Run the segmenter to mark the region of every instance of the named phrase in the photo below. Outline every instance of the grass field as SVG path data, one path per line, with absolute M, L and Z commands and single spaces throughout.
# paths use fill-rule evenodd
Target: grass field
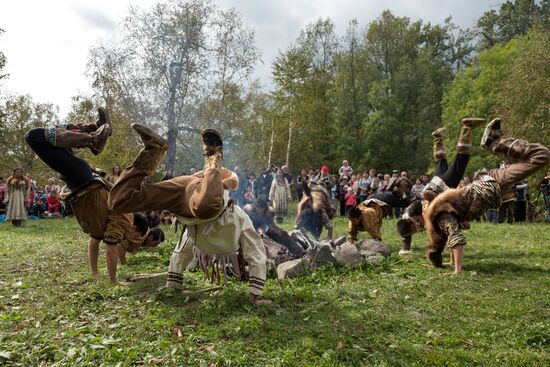
M 273 306 L 255 307 L 246 303 L 246 284 L 231 284 L 218 294 L 197 294 L 190 297 L 166 291 L 163 279 L 145 281 L 127 286 L 111 286 L 104 278 L 94 279 L 89 276 L 86 257 L 87 238 L 73 220 L 28 221 L 24 228 L 15 228 L 6 223 L 0 224 L 0 365 L 37 366 L 125 366 L 142 365 L 181 366 L 543 366 L 550 366 L 550 225 L 538 224 L 497 226 L 475 223 L 467 233 L 469 243 L 466 249 L 464 272 L 459 276 L 450 275 L 451 271 L 428 268 L 422 255 L 426 241 L 425 234 L 413 239 L 415 253 L 407 259 L 394 254 L 379 265 L 352 269 L 328 266 L 280 285 L 271 275 L 265 295 L 275 301 Z M 130 256 L 128 265 L 120 267 L 120 277 L 139 273 L 166 271 L 170 252 L 178 235 L 171 233 L 160 249 Z M 392 221 L 385 221 L 383 229 L 385 241 L 396 253 L 401 246 Z M 191 288 L 197 290 L 208 286 L 197 272 L 187 276 Z M 337 218 L 335 235 L 345 234 L 345 221 Z M 100 257 L 103 274 L 105 258 Z

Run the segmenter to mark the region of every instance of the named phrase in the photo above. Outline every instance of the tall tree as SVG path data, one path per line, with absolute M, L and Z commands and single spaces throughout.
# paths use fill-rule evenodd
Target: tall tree
M 518 51 L 515 57 L 511 58 L 503 74 L 503 78 L 497 89 L 495 112 L 503 118 L 506 131 L 513 136 L 521 137 L 532 141 L 536 141 L 548 146 L 550 145 L 550 107 L 548 101 L 550 101 L 550 51 L 550 32 L 547 28 L 537 27 L 530 31 L 528 35 L 519 39 Z
M 452 78 L 452 66 L 456 59 L 453 55 L 455 38 L 450 37 L 451 23 L 441 26 L 424 25 L 421 21 L 411 22 L 407 17 L 398 17 L 386 10 L 378 19 L 369 25 L 364 37 L 364 51 L 366 62 L 365 78 L 368 82 L 368 111 L 364 116 L 363 139 L 365 153 L 361 166 L 386 170 L 400 168 L 424 172 L 429 163 L 429 152 L 430 132 L 440 125 L 441 108 L 440 101 Z
M 290 47 L 277 58 L 272 67 L 272 74 L 276 87 L 273 94 L 278 115 L 280 130 L 286 130 L 284 143 L 286 143 L 281 157 L 288 157 L 289 165 L 292 156 L 292 165 L 302 166 L 312 161 L 331 161 L 335 152 L 331 145 L 335 143 L 326 138 L 333 135 L 334 107 L 332 102 L 335 72 L 335 58 L 339 43 L 334 31 L 334 24 L 328 19 L 318 21 L 307 26 L 301 33 L 295 44 Z M 299 154 L 293 154 L 293 147 L 299 147 Z
M 6 57 L 4 53 L 0 51 L 0 80 L 7 77 L 7 75 L 1 73 L 7 62 L 7 61 Z M 1 27 L 0 29 L 0 36 L 5 32 Z
M 477 32 L 479 36 L 478 48 L 483 49 L 489 49 L 499 43 L 504 43 L 509 41 L 516 36 L 526 34 L 531 27 L 536 23 L 549 24 L 550 18 L 550 2 L 547 0 L 542 0 L 539 5 L 533 0 L 509 0 L 502 3 L 498 11 L 494 10 L 487 11 L 480 18 L 477 23 Z
M 19 167 L 23 168 L 26 172 L 31 172 L 37 180 L 44 180 L 49 177 L 53 177 L 53 171 L 39 160 L 24 140 L 24 136 L 26 132 L 34 127 L 41 127 L 49 125 L 54 125 L 59 122 L 57 114 L 53 105 L 34 102 L 30 96 L 5 96 L 0 106 L 0 145 L 2 148 L 2 153 L 0 156 L 0 175 L 10 173 L 14 168 Z
M 230 119 L 236 120 L 234 98 L 241 99 L 241 84 L 250 75 L 260 54 L 254 43 L 254 33 L 243 26 L 238 13 L 234 9 L 221 10 L 214 6 L 210 0 L 169 0 L 155 4 L 149 11 L 132 6 L 124 24 L 121 41 L 108 46 L 104 44 L 92 49 L 90 67 L 94 80 L 95 89 L 110 96 L 118 94 L 118 102 L 130 117 L 145 122 L 159 122 L 166 129 L 169 148 L 167 153 L 166 170 L 174 172 L 178 142 L 186 143 L 187 134 L 195 134 L 206 125 L 219 127 L 232 137 Z

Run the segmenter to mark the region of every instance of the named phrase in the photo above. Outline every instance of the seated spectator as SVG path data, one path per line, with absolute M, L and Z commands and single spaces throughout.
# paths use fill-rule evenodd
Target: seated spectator
M 48 196 L 45 192 L 44 188 L 38 186 L 34 194 L 34 197 L 33 202 L 29 211 L 31 215 L 37 216 L 41 216 L 45 213 L 47 212 L 47 208 Z
M 47 184 L 44 188 L 45 193 L 49 196 L 52 192 L 56 192 L 59 193 L 60 189 L 60 187 L 55 184 L 55 182 L 54 178 L 50 178 L 47 180 Z
M 47 205 L 48 217 L 57 218 L 61 218 L 61 202 L 59 201 L 57 191 L 52 191 L 47 200 Z

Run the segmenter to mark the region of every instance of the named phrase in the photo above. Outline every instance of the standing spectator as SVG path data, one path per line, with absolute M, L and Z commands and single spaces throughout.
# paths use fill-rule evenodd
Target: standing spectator
M 33 192 L 34 191 L 37 189 L 37 182 L 33 179 L 31 174 L 29 173 L 25 176 L 29 179 L 30 183 L 30 188 Z
M 512 224 L 514 221 L 514 213 L 516 198 L 515 190 L 511 190 L 511 191 L 503 195 L 502 199 L 502 203 L 499 210 L 499 218 L 502 224 L 505 220 L 508 224 Z
M 347 194 L 346 192 L 345 199 L 345 208 L 346 216 L 350 208 L 355 207 L 357 204 L 357 197 L 351 187 L 348 187 Z
M 368 197 L 369 193 L 369 187 L 370 183 L 368 179 L 369 177 L 367 171 L 364 171 L 361 178 L 358 181 L 358 198 L 360 203 L 364 201 Z
M 283 165 L 281 168 L 283 173 L 283 175 L 288 182 L 291 188 L 292 188 L 293 184 L 293 175 L 289 173 L 288 167 L 287 165 Z
M 299 176 L 297 178 L 296 192 L 297 194 L 298 200 L 302 200 L 301 199 L 303 195 L 303 183 L 305 182 L 306 184 L 309 183 L 309 178 L 307 174 L 305 169 L 302 169 Z
M 316 178 L 316 182 L 323 185 L 330 192 L 331 192 L 336 183 L 334 180 L 333 176 L 329 173 L 329 169 L 328 166 L 324 165 L 325 166 L 322 166 L 320 175 Z
M 235 191 L 230 191 L 230 197 L 234 202 L 235 204 L 242 208 L 245 204 L 244 200 L 244 196 L 246 189 L 247 181 L 246 183 L 246 178 L 241 171 L 240 167 L 235 166 L 233 171 L 236 175 L 238 179 L 238 185 Z
M 392 177 L 388 174 L 383 175 L 381 174 L 380 174 L 378 177 L 380 180 L 377 191 L 378 194 L 383 192 L 386 191 L 386 187 L 387 187 L 391 178 Z
M 316 177 L 315 171 L 311 168 L 309 168 L 307 172 L 308 179 L 308 183 L 311 182 L 315 182 L 316 178 L 315 175 Z
M 111 182 L 109 183 L 115 184 L 119 177 L 121 172 L 121 169 L 119 165 L 115 165 L 112 167 L 111 174 L 107 176 L 107 181 Z
M 403 171 L 400 173 L 400 177 L 403 178 L 407 178 L 408 180 L 409 176 L 408 178 L 408 173 L 407 171 Z
M 527 218 L 527 212 L 528 190 L 528 184 L 522 180 L 515 186 L 516 193 L 515 212 L 515 222 L 525 222 Z
M 377 177 L 378 181 L 378 185 L 375 193 L 379 193 L 385 191 L 386 183 L 384 180 L 384 175 L 382 174 L 378 174 Z
M 14 226 L 18 227 L 27 219 L 26 210 L 26 199 L 31 189 L 31 184 L 29 179 L 23 175 L 23 172 L 21 168 L 15 168 L 12 175 L 7 179 L 7 186 L 4 201 L 7 205 L 6 216 L 6 221 L 11 221 Z
M 347 176 L 343 176 L 340 180 L 337 190 L 337 195 L 336 199 L 338 199 L 340 204 L 339 206 L 340 208 L 340 215 L 345 217 L 346 213 L 346 205 L 345 196 L 347 195 L 348 187 L 349 189 L 348 182 L 348 178 Z
M 4 203 L 5 194 L 6 186 L 3 181 L 3 179 L 4 178 L 0 177 L 0 213 L 4 213 L 6 208 L 6 206 Z
M 269 200 L 269 194 L 273 179 L 270 168 L 264 168 L 261 172 L 260 176 L 258 179 L 258 184 L 257 199 L 261 199 L 265 201 Z
M 393 170 L 392 173 L 391 178 L 396 178 L 400 176 L 399 171 L 397 170 Z
M 378 180 L 377 172 L 375 169 L 371 169 L 369 172 L 369 195 L 372 194 L 376 193 L 380 182 L 379 178 Z
M 290 186 L 288 182 L 284 177 L 282 169 L 279 168 L 276 173 L 276 177 L 273 181 L 269 193 L 269 199 L 274 209 L 275 213 L 275 219 L 278 224 L 280 224 L 283 222 L 283 218 L 288 214 L 288 204 L 291 200 L 291 193 Z
M 256 179 L 256 175 L 254 173 L 250 173 L 248 179 L 246 183 L 246 190 L 244 195 L 244 199 L 246 204 L 250 204 L 256 202 L 258 187 Z
M 57 193 L 56 191 L 53 191 L 49 196 L 47 200 L 48 213 L 48 217 L 60 218 L 61 216 L 61 204 L 58 198 Z
M 422 198 L 422 192 L 425 186 L 420 179 L 417 179 L 415 183 L 411 189 L 411 196 L 413 200 L 423 199 Z
M 353 175 L 353 169 L 349 164 L 347 160 L 344 160 L 342 165 L 339 169 L 338 174 L 339 172 L 339 177 L 342 178 L 343 176 L 350 177 Z

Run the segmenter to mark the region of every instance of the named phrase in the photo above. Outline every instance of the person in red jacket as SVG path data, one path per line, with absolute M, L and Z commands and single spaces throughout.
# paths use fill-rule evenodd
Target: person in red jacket
M 57 218 L 61 217 L 60 211 L 61 205 L 61 203 L 58 198 L 57 191 L 52 191 L 48 198 L 47 202 L 48 210 L 48 217 L 57 217 Z

